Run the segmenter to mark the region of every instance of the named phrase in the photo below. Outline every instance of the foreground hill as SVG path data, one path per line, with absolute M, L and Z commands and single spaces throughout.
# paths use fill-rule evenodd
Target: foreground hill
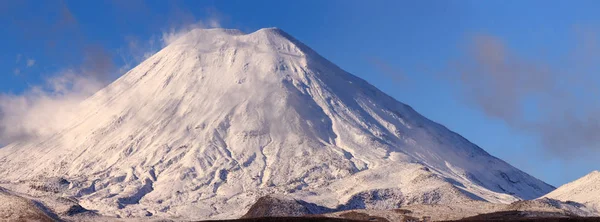
M 533 200 L 519 201 L 509 204 L 495 203 L 473 200 L 459 203 L 443 204 L 414 204 L 395 209 L 388 209 L 384 210 L 376 209 L 357 209 L 341 211 L 334 209 L 323 209 L 316 205 L 300 200 L 274 196 L 267 196 L 259 199 L 246 213 L 242 218 L 291 217 L 321 217 L 376 221 L 411 221 L 420 220 L 426 218 L 431 221 L 445 221 L 467 219 L 465 218 L 514 219 L 559 218 L 568 218 L 591 217 L 598 216 L 594 211 L 581 204 L 570 202 L 563 202 L 556 200 L 545 198 Z
M 5 189 L 0 187 L 0 221 L 31 221 L 50 222 L 55 221 L 58 217 L 51 212 L 47 210 L 44 206 L 39 203 L 33 201 L 16 195 Z
M 0 182 L 22 193 L 51 194 L 77 199 L 81 206 L 107 216 L 194 219 L 238 218 L 260 197 L 270 194 L 278 194 L 307 201 L 326 208 L 338 210 L 361 209 L 390 209 L 417 204 L 449 204 L 477 200 L 498 203 L 537 198 L 551 191 L 553 187 L 494 157 L 459 135 L 417 113 L 410 107 L 397 101 L 363 80 L 341 69 L 281 30 L 272 27 L 249 34 L 227 29 L 194 30 L 157 53 L 82 103 L 71 119 L 65 121 L 62 131 L 49 137 L 22 141 L 0 148 Z
M 545 197 L 552 198 L 564 201 L 573 201 L 584 204 L 589 207 L 596 210 L 596 212 L 600 212 L 600 171 L 594 171 L 589 174 L 579 179 L 572 182 L 566 184 L 558 188 L 552 192 L 544 196 Z

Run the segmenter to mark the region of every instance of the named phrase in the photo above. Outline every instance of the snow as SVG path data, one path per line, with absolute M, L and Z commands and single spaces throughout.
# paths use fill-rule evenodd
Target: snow
M 572 182 L 568 183 L 545 195 L 544 197 L 551 198 L 564 201 L 572 201 L 584 204 L 589 207 L 595 210 L 597 214 L 600 213 L 600 171 L 594 171 L 579 179 Z
M 169 45 L 81 104 L 72 121 L 66 121 L 61 132 L 50 137 L 12 144 L 0 149 L 0 183 L 9 185 L 23 194 L 33 192 L 31 184 L 44 184 L 57 178 L 64 179 L 64 186 L 56 186 L 58 194 L 77 199 L 82 206 L 107 216 L 132 217 L 154 217 L 182 219 L 215 219 L 240 217 L 260 197 L 270 194 L 279 194 L 337 209 L 362 208 L 388 209 L 403 205 L 426 203 L 451 203 L 475 199 L 498 203 L 509 203 L 517 200 L 537 198 L 551 191 L 553 187 L 490 155 L 461 136 L 426 118 L 359 78 L 344 71 L 278 28 L 266 28 L 246 35 L 237 30 L 215 29 L 195 29 Z

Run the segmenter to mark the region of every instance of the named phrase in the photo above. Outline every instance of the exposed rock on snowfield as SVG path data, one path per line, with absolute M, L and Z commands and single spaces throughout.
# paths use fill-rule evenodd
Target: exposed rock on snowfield
M 365 208 L 383 210 L 424 203 L 453 204 L 475 200 L 503 203 L 536 198 L 552 191 L 553 187 L 494 157 L 459 135 L 417 113 L 410 107 L 397 101 L 363 80 L 344 71 L 281 30 L 269 27 L 250 34 L 224 29 L 194 30 L 163 49 L 82 103 L 71 121 L 66 121 L 60 133 L 48 137 L 14 143 L 0 149 L 0 182 L 20 192 L 35 195 L 59 195 L 76 199 L 81 206 L 107 216 L 132 217 L 154 217 L 196 220 L 202 219 L 240 218 L 258 198 L 271 194 L 283 195 L 331 209 L 344 210 Z

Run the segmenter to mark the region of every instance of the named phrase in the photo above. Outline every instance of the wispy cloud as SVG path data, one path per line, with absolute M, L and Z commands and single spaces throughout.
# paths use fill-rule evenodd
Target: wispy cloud
M 531 133 L 539 138 L 544 148 L 565 158 L 574 157 L 580 154 L 600 151 L 600 108 L 598 86 L 600 78 L 597 74 L 600 69 L 596 64 L 599 53 L 594 31 L 576 32 L 578 39 L 573 50 L 559 58 L 559 65 L 553 60 L 523 55 L 510 48 L 500 37 L 489 35 L 475 35 L 469 40 L 466 56 L 456 62 L 456 75 L 452 76 L 456 83 L 460 86 L 467 101 L 491 117 L 503 120 L 511 127 Z
M 171 22 L 165 28 L 156 30 L 157 34 L 148 38 L 129 36 L 125 38 L 126 45 L 116 50 L 104 47 L 87 39 L 76 16 L 64 1 L 59 1 L 52 10 L 59 15 L 56 20 L 40 22 L 36 21 L 18 21 L 17 23 L 22 29 L 23 35 L 28 37 L 35 41 L 43 42 L 47 54 L 60 57 L 66 60 L 81 61 L 70 65 L 46 78 L 43 84 L 32 86 L 22 94 L 0 94 L 0 144 L 6 144 L 21 140 L 37 138 L 47 136 L 59 131 L 78 109 L 80 102 L 96 92 L 118 76 L 124 73 L 155 53 L 162 48 L 193 28 L 201 28 L 218 27 L 221 16 L 213 10 L 214 15 L 202 20 L 198 19 L 184 7 L 173 6 L 174 11 L 167 15 Z M 114 7 L 123 7 L 122 13 L 131 13 L 131 8 L 140 10 L 148 10 L 143 1 L 115 1 Z M 22 67 L 14 69 L 14 74 L 19 75 L 26 67 L 39 66 L 43 61 L 41 57 L 36 60 L 30 58 Z M 16 63 L 23 61 L 23 53 L 16 56 Z M 140 16 L 144 21 L 163 19 Z M 149 15 L 156 15 L 156 13 L 145 13 Z M 37 40 L 36 36 L 45 36 Z M 65 47 L 71 47 L 68 51 Z
M 371 64 L 381 72 L 384 76 L 393 80 L 396 82 L 401 82 L 407 80 L 407 77 L 404 72 L 397 68 L 391 64 L 379 58 L 375 57 L 370 57 L 368 60 L 370 64 Z
M 47 79 L 45 84 L 41 86 L 34 86 L 24 93 L 19 95 L 9 94 L 0 94 L 0 142 L 5 144 L 20 140 L 29 139 L 41 136 L 51 135 L 64 127 L 64 123 L 68 121 L 76 110 L 80 101 L 102 86 L 99 82 L 81 75 L 77 74 L 71 70 L 65 70 L 51 78 Z
M 124 65 L 119 68 L 119 73 L 124 73 L 146 59 L 192 30 L 197 29 L 216 28 L 221 27 L 221 21 L 226 17 L 213 8 L 206 8 L 206 17 L 202 19 L 197 18 L 193 13 L 186 9 L 177 5 L 171 5 L 171 9 L 169 14 L 167 27 L 162 29 L 159 34 L 153 35 L 146 39 L 143 39 L 137 36 L 129 35 L 124 38 L 127 44 L 118 49 L 118 55 Z M 127 4 L 117 3 L 118 7 L 127 9 L 134 6 Z M 148 7 L 141 6 L 147 10 Z M 145 15 L 151 14 L 142 12 Z
M 50 10 L 59 14 L 54 20 L 41 21 L 17 20 L 16 24 L 22 28 L 22 35 L 43 46 L 47 54 L 64 58 L 65 60 L 82 61 L 73 63 L 57 72 L 46 75 L 42 85 L 32 85 L 21 94 L 0 94 L 0 144 L 7 144 L 15 141 L 49 135 L 59 130 L 70 117 L 78 103 L 104 86 L 115 77 L 115 65 L 113 61 L 113 55 L 104 48 L 84 38 L 77 19 L 64 1 L 59 1 Z M 32 58 L 24 59 L 27 52 L 17 55 L 16 62 L 19 67 L 15 69 L 15 75 L 23 74 L 24 70 L 37 65 L 37 61 Z M 71 49 L 58 48 L 63 45 L 75 47 Z M 33 38 L 36 36 L 45 36 L 41 39 Z M 68 38 L 64 35 L 68 35 L 74 38 Z
M 184 25 L 180 27 L 174 28 L 172 28 L 168 31 L 163 32 L 162 34 L 162 38 L 161 38 L 163 46 L 169 45 L 190 31 L 194 29 L 216 28 L 221 26 L 220 25 L 217 21 L 209 21 L 208 23 L 201 21 L 200 21 L 193 23 Z
M 183 35 L 194 29 L 218 28 L 221 27 L 221 20 L 225 17 L 215 9 L 211 8 L 206 9 L 207 17 L 201 20 L 195 17 L 190 11 L 183 8 L 177 7 L 173 7 L 173 13 L 178 16 L 172 20 L 170 26 L 167 30 L 162 32 L 161 39 L 162 45 L 165 46 L 172 43 Z
M 33 59 L 28 59 L 26 65 L 28 66 L 26 67 L 30 67 L 34 66 L 36 61 Z

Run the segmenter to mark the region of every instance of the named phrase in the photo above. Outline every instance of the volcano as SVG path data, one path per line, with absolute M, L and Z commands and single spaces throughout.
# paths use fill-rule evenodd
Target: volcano
M 0 183 L 20 187 L 29 192 L 49 192 L 78 200 L 82 207 L 106 215 L 124 217 L 154 216 L 187 219 L 206 219 L 239 218 L 258 199 L 267 195 L 278 195 L 309 202 L 327 209 L 390 209 L 413 204 L 429 203 L 449 204 L 472 200 L 483 200 L 496 203 L 507 203 L 523 199 L 533 199 L 552 191 L 553 187 L 492 156 L 456 133 L 424 117 L 408 106 L 392 98 L 365 81 L 343 70 L 279 28 L 265 28 L 249 34 L 227 29 L 195 29 L 186 34 L 81 103 L 71 119 L 65 121 L 62 130 L 52 136 L 21 141 L 0 148 Z

